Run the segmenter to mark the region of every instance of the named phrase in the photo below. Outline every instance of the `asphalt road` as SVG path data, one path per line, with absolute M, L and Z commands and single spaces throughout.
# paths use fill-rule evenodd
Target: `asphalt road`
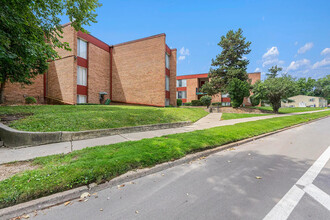
M 124 187 L 114 187 L 99 192 L 95 195 L 91 195 L 86 202 L 73 201 L 68 205 L 59 205 L 36 213 L 30 213 L 30 219 L 158 219 L 258 219 L 330 219 L 330 117 L 313 123 L 292 129 L 240 146 L 234 149 L 217 153 L 202 159 L 141 178 L 129 183 L 125 183 Z

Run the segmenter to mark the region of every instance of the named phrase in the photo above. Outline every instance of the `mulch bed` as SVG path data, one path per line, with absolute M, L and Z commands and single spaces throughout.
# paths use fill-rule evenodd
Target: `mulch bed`
M 34 114 L 30 113 L 18 113 L 16 114 L 6 114 L 0 115 L 0 122 L 6 125 L 8 125 L 13 121 L 22 119 Z

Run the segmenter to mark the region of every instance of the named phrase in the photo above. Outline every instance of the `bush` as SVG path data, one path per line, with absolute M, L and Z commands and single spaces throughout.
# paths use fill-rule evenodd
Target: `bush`
M 34 97 L 30 96 L 25 98 L 25 103 L 28 104 L 33 104 L 37 103 L 36 99 Z
M 205 95 L 206 96 L 202 96 L 200 100 L 201 103 L 205 106 L 209 107 L 211 105 L 212 97 L 211 96 Z
M 181 99 L 177 99 L 177 105 L 178 107 L 182 106 L 182 100 Z
M 250 86 L 248 82 L 247 81 L 243 81 L 237 78 L 232 78 L 227 87 L 228 91 L 229 94 L 231 99 L 231 103 L 232 107 L 237 108 L 241 106 L 243 102 L 244 98 L 244 97 L 248 97 L 250 95 L 250 91 L 249 90 Z
M 252 106 L 256 106 L 259 105 L 260 101 L 260 99 L 255 97 L 255 96 L 252 95 L 250 98 L 250 103 L 251 101 Z
M 191 102 L 188 102 L 184 103 L 184 106 L 192 106 L 192 103 Z
M 218 106 L 221 106 L 221 102 L 212 102 L 212 105 L 216 106 L 220 105 Z
M 192 100 L 191 102 L 192 106 L 202 106 L 203 105 L 200 100 Z

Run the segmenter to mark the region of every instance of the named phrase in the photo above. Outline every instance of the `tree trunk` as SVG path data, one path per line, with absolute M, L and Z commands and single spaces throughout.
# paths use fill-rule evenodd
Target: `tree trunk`
M 281 102 L 275 102 L 277 103 L 272 103 L 273 111 L 274 113 L 278 114 L 278 111 L 281 106 Z
M 3 104 L 4 102 L 4 92 L 5 82 L 1 82 L 0 85 L 0 104 Z

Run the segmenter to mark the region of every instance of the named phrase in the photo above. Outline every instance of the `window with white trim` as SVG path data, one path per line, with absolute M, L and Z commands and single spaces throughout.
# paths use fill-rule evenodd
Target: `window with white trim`
M 170 82 L 170 79 L 166 74 L 165 79 L 165 90 L 168 91 L 170 90 L 170 84 L 169 86 Z
M 77 95 L 77 104 L 86 103 L 87 101 L 87 96 L 83 95 Z
M 177 87 L 186 87 L 187 86 L 186 79 L 179 79 L 181 80 L 177 80 Z
M 77 66 L 77 85 L 87 86 L 87 69 L 83 67 L 79 66 Z
M 87 59 L 87 42 L 82 40 L 78 38 L 77 45 L 77 56 L 81 57 L 82 58 Z
M 170 69 L 170 58 L 168 54 L 166 52 L 165 55 L 165 64 L 167 69 Z
M 186 99 L 186 91 L 177 91 L 177 99 Z

